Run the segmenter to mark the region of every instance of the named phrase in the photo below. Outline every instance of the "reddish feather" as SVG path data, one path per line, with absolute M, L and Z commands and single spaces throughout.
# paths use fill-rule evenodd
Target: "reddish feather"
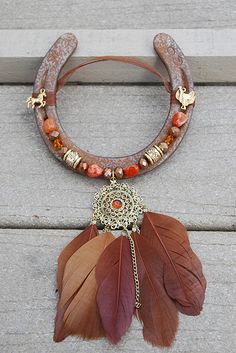
M 100 258 L 96 267 L 96 278 L 98 285 L 97 298 L 97 302 L 103 326 L 109 339 L 113 343 L 117 343 L 125 333 L 129 327 L 131 323 L 135 305 L 135 295 L 134 282 L 129 241 L 126 237 L 120 236 L 107 247 Z
M 76 251 L 87 242 L 93 238 L 98 235 L 98 231 L 96 225 L 90 225 L 67 245 L 62 251 L 58 259 L 57 280 L 57 285 L 59 297 L 60 299 L 62 287 L 62 281 L 66 264 L 69 259 L 73 254 Z M 70 303 L 73 299 L 73 297 L 61 308 L 59 305 L 59 301 L 58 299 L 57 312 L 55 322 L 54 336 L 53 338 L 55 342 L 59 342 L 65 339 L 67 335 L 64 325 L 63 318 L 66 311 Z
M 205 278 L 202 272 L 202 267 L 200 261 L 196 255 L 191 249 L 186 229 L 180 222 L 171 217 L 155 213 L 145 212 L 140 234 L 147 238 L 155 249 L 156 255 L 162 259 L 165 265 L 164 268 L 164 283 L 166 290 L 171 298 L 176 302 L 176 305 L 181 312 L 188 315 L 198 315 L 201 311 L 205 296 L 206 282 Z
M 163 281 L 164 263 L 156 254 L 155 250 L 145 238 L 136 233 L 131 233 L 135 243 L 138 270 L 140 281 L 140 298 L 141 306 L 137 311 L 137 317 L 143 324 L 143 338 L 154 346 L 167 347 L 171 345 L 175 337 L 178 325 L 178 312 L 175 305 L 166 292 Z

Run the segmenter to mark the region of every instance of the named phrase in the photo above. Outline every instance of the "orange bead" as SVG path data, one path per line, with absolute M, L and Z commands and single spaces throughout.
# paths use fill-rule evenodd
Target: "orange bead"
M 98 165 L 96 164 L 92 164 L 94 165 L 89 166 L 87 170 L 87 175 L 90 177 L 95 178 L 101 176 L 103 173 L 103 168 L 102 168 Z
M 136 163 L 135 165 L 128 166 L 125 170 L 124 168 L 124 172 L 125 176 L 129 177 L 133 177 L 137 175 L 139 171 L 139 167 Z
M 55 121 L 53 118 L 50 117 L 48 118 L 45 120 L 44 119 L 43 125 L 43 129 L 46 134 L 48 134 L 56 130 L 57 128 Z
M 61 149 L 63 146 L 62 141 L 58 138 L 54 140 L 53 143 L 55 149 Z
M 181 127 L 183 125 L 187 122 L 188 118 L 186 114 L 182 112 L 178 112 L 174 114 L 172 118 L 172 125 L 177 127 Z
M 169 135 L 165 138 L 164 142 L 169 146 L 174 140 L 174 136 L 173 135 Z
M 112 207 L 116 209 L 120 209 L 121 208 L 123 204 L 121 200 L 117 199 L 116 199 L 112 201 Z

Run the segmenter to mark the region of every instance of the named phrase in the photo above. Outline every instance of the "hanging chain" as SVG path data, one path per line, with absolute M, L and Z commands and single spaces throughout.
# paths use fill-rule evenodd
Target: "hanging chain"
M 140 288 L 138 270 L 137 265 L 137 261 L 136 254 L 135 245 L 134 241 L 128 232 L 127 230 L 126 235 L 129 241 L 130 245 L 131 254 L 132 262 L 133 274 L 134 278 L 135 290 L 135 306 L 137 309 L 141 307 L 140 298 Z

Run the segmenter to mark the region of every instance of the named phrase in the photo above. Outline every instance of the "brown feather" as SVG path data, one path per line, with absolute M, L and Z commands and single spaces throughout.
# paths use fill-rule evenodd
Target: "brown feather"
M 62 251 L 58 259 L 57 280 L 57 285 L 59 297 L 60 299 L 62 287 L 62 281 L 64 273 L 65 266 L 68 260 L 76 250 L 77 250 L 88 241 L 98 235 L 98 231 L 96 226 L 97 225 L 93 224 L 89 226 L 68 244 Z M 65 331 L 63 319 L 66 310 L 73 298 L 73 296 L 63 308 L 59 307 L 59 301 L 58 299 L 57 311 L 55 321 L 54 337 L 53 338 L 55 342 L 59 342 L 65 339 L 67 335 Z
M 181 312 L 188 315 L 198 315 L 201 311 L 205 295 L 206 281 L 202 271 L 202 267 L 200 261 L 191 248 L 190 245 L 186 229 L 179 221 L 171 217 L 155 213 L 145 212 L 143 222 L 141 228 L 141 235 L 150 241 L 156 252 L 156 256 L 159 256 L 165 264 L 164 269 L 164 282 L 166 290 L 171 298 L 175 301 L 176 305 Z
M 131 233 L 135 243 L 138 270 L 140 281 L 140 298 L 141 306 L 137 311 L 137 316 L 143 325 L 143 338 L 154 346 L 167 347 L 171 345 L 176 335 L 178 324 L 178 312 L 175 305 L 166 292 L 163 281 L 164 262 L 157 256 L 155 250 L 145 238 L 136 233 Z
M 113 343 L 117 343 L 125 333 L 129 327 L 131 323 L 135 305 L 135 298 L 134 279 L 132 269 L 131 255 L 129 241 L 125 236 L 120 236 L 107 247 L 100 258 L 96 267 L 96 277 L 98 285 L 97 297 L 97 301 L 102 322 L 104 328 L 108 339 Z
M 97 289 L 97 285 L 95 277 L 95 269 L 94 267 L 83 284 L 81 288 L 74 297 L 67 309 L 64 316 L 64 320 L 65 330 L 69 332 L 72 335 L 78 335 L 86 339 L 95 339 L 106 336 L 101 322 L 101 321 L 96 300 Z
M 62 284 L 62 280 L 64 273 L 65 266 L 70 257 L 72 256 L 74 252 L 80 248 L 80 247 L 93 238 L 98 235 L 98 231 L 96 226 L 97 225 L 93 224 L 89 226 L 82 232 L 69 243 L 62 251 L 58 259 L 57 280 L 57 286 L 59 294 L 60 296 Z
M 57 314 L 54 337 L 54 341 L 59 342 L 69 335 L 77 335 L 87 339 L 97 338 L 103 336 L 103 328 L 102 328 L 98 312 L 95 296 L 97 285 L 92 274 L 98 259 L 105 248 L 109 244 L 116 238 L 110 233 L 105 233 L 96 237 L 95 237 L 76 250 L 66 263 L 62 283 L 62 289 L 60 298 L 58 303 Z M 87 292 L 87 297 L 94 298 L 94 302 L 87 300 L 85 308 L 79 304 L 78 309 L 74 304 L 82 297 L 84 292 Z M 86 313 L 89 313 L 91 320 L 87 321 L 88 318 Z M 80 322 L 80 326 L 76 324 L 76 320 Z M 88 294 L 89 289 L 92 293 Z M 77 314 L 79 318 L 75 318 Z M 72 312 L 74 308 L 75 313 Z

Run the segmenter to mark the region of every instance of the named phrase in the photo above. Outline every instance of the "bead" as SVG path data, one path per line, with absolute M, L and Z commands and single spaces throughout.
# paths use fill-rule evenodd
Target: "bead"
M 85 173 L 87 171 L 88 167 L 88 163 L 84 161 L 80 163 L 78 168 L 81 173 Z
M 72 168 L 76 169 L 80 162 L 81 161 L 81 157 L 77 152 L 70 149 L 65 153 L 65 154 L 63 158 L 63 159 L 66 163 L 66 164 Z
M 173 126 L 170 131 L 170 132 L 174 137 L 178 137 L 179 136 L 181 131 L 178 127 L 174 126 Z
M 135 165 L 128 166 L 128 167 L 124 169 L 124 172 L 125 176 L 129 177 L 133 177 L 137 175 L 139 171 L 139 167 L 136 163 Z
M 114 175 L 115 173 L 115 177 L 118 179 L 121 179 L 122 178 L 124 173 L 122 168 L 121 167 L 117 167 L 115 170 Z
M 64 146 L 60 149 L 60 152 L 63 156 L 68 150 L 68 148 Z
M 186 114 L 182 112 L 178 112 L 174 114 L 172 118 L 172 125 L 177 127 L 181 127 L 183 125 L 187 122 L 188 118 Z
M 112 201 L 112 207 L 115 209 L 120 209 L 123 205 L 122 201 L 118 199 L 116 199 Z
M 95 178 L 101 176 L 103 173 L 103 168 L 102 168 L 98 165 L 96 164 L 92 164 L 94 165 L 89 166 L 87 171 L 87 175 L 90 177 Z
M 144 169 L 148 167 L 148 162 L 145 158 L 141 158 L 139 161 L 139 167 L 142 169 Z
M 53 141 L 53 145 L 55 149 L 61 149 L 63 146 L 62 141 L 58 138 Z
M 48 117 L 45 121 L 44 119 L 43 126 L 43 131 L 47 134 L 48 134 L 57 129 L 57 128 L 54 118 L 49 117 L 49 119 Z
M 147 159 L 151 165 L 152 165 L 160 160 L 163 155 L 163 153 L 161 149 L 157 146 L 153 145 L 155 146 L 153 146 L 146 151 L 144 155 Z
M 159 148 L 164 152 L 162 153 L 166 153 L 168 150 L 168 144 L 164 142 L 162 142 L 159 144 Z
M 165 138 L 164 142 L 169 146 L 174 140 L 174 136 L 173 135 L 169 135 Z
M 106 168 L 104 171 L 104 176 L 106 179 L 110 179 L 112 176 L 112 170 L 110 168 Z
M 49 138 L 52 142 L 53 141 L 57 138 L 59 137 L 59 132 L 55 130 L 50 133 L 49 134 Z

